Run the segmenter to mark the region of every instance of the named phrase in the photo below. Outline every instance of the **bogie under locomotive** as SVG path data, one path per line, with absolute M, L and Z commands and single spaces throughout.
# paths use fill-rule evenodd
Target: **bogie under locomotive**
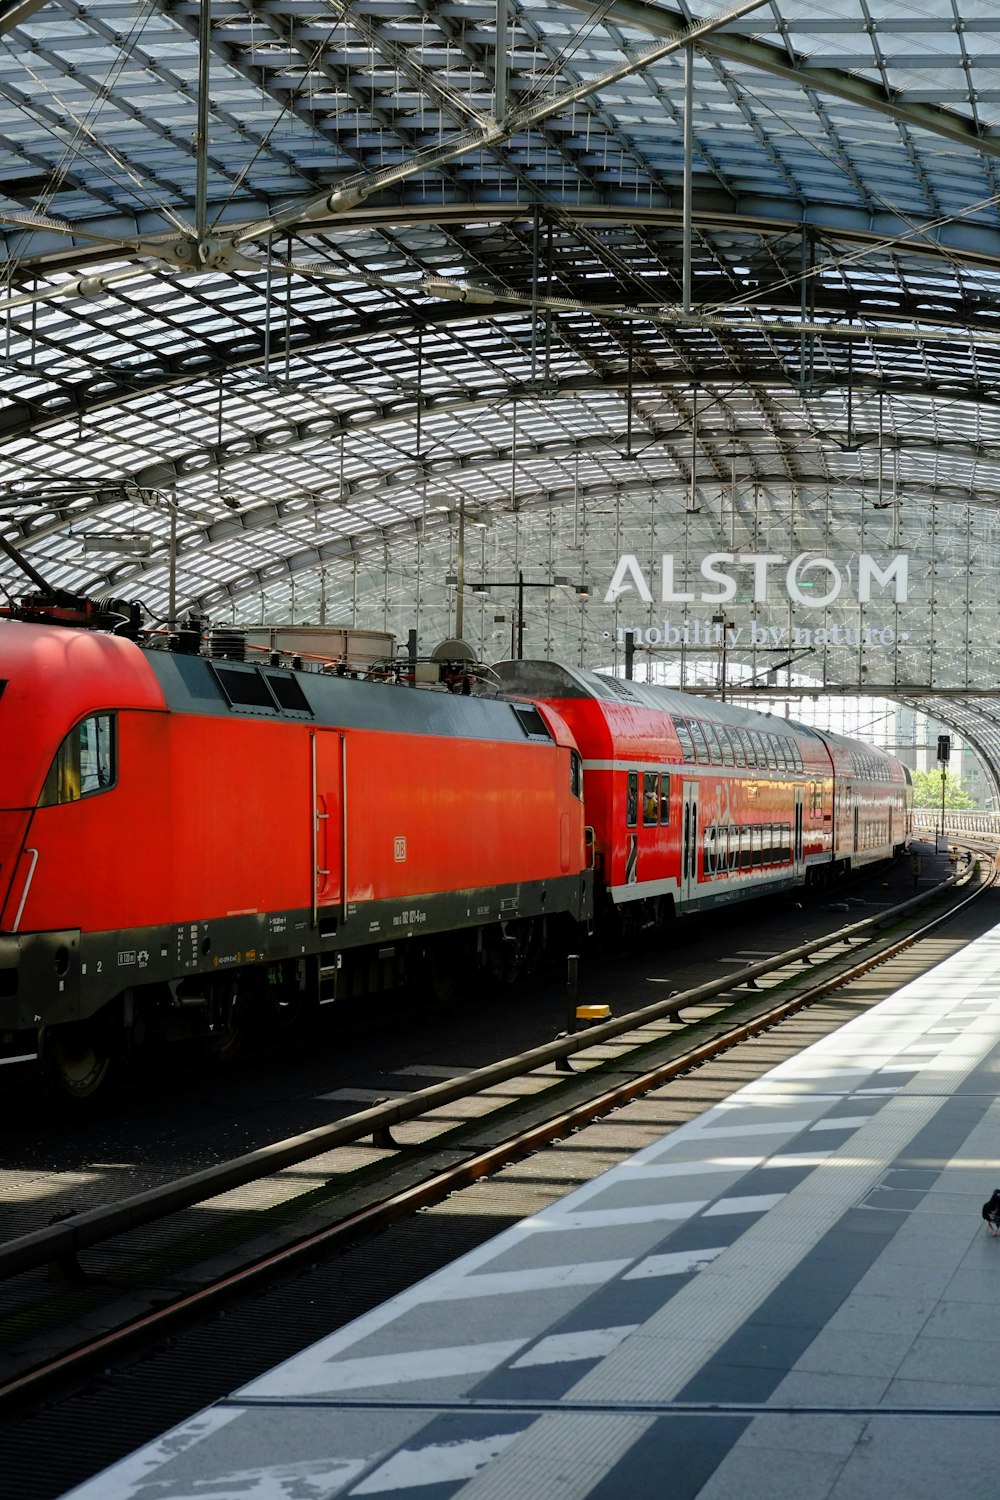
M 862 745 L 708 701 L 545 663 L 506 663 L 497 697 L 417 690 L 314 671 L 207 658 L 184 650 L 151 649 L 112 633 L 14 621 L 0 624 L 0 1041 L 7 1056 L 37 1049 L 54 1063 L 68 1091 L 82 1098 L 98 1089 L 113 1058 L 142 1043 L 200 1032 L 225 1056 L 249 1023 L 277 1030 L 331 1001 L 405 981 L 446 988 L 458 972 L 467 986 L 481 970 L 511 980 L 534 959 L 559 927 L 588 928 L 596 914 L 625 932 L 681 912 L 824 878 L 832 871 L 891 854 L 909 834 L 906 774 L 892 758 Z

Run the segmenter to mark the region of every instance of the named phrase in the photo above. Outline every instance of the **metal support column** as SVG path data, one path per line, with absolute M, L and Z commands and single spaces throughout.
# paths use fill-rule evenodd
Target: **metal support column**
M 508 0 L 497 0 L 496 9 L 496 45 L 494 69 L 495 76 L 494 103 L 494 114 L 497 121 L 502 121 L 507 114 L 508 104 L 509 34 L 509 21 Z
M 198 45 L 198 95 L 196 149 L 196 210 L 195 214 L 196 234 L 200 251 L 203 257 L 208 228 L 207 201 L 209 94 L 211 47 L 211 0 L 202 0 L 199 10 Z
M 692 226 L 693 98 L 693 47 L 687 46 L 684 55 L 683 187 L 682 216 L 682 312 L 688 316 L 692 309 Z
M 457 639 L 463 639 L 464 621 L 464 577 L 465 555 L 465 507 L 464 496 L 461 496 L 459 506 L 457 567 L 456 572 L 457 579 L 455 625 L 455 635 Z
M 169 548 L 168 601 L 168 619 L 172 625 L 176 620 L 177 609 L 176 602 L 177 526 L 177 515 L 176 492 L 171 490 L 169 496 L 170 521 Z

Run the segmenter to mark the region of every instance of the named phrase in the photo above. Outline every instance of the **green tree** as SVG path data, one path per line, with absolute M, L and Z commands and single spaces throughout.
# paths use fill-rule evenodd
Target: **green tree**
M 939 771 L 922 771 L 916 770 L 911 773 L 912 777 L 915 807 L 940 809 L 941 805 L 941 776 Z M 945 808 L 953 810 L 975 810 L 976 804 L 956 776 L 949 772 L 945 778 Z

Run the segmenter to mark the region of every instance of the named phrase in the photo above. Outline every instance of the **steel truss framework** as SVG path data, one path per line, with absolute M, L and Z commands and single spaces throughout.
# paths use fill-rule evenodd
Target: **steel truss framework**
M 462 596 L 462 630 L 487 660 L 505 655 L 518 623 L 527 652 L 620 668 L 625 629 L 679 680 L 696 683 L 727 633 L 728 670 L 745 689 L 780 682 L 894 695 L 953 725 L 1000 769 L 1000 711 L 991 704 L 1000 582 L 1000 11 L 974 0 L 741 0 L 713 13 L 620 0 L 597 6 L 525 0 L 0 0 L 0 230 L 6 251 L 0 355 L 0 526 L 54 585 L 142 599 L 157 618 L 194 609 L 221 620 L 349 623 L 418 632 L 422 651 L 457 629 L 456 578 L 544 582 L 517 623 L 513 586 Z M 903 556 L 908 577 L 858 589 L 864 556 L 883 571 Z M 636 559 L 615 602 L 605 599 L 621 555 Z M 703 559 L 721 552 L 731 586 L 705 576 Z M 22 579 L 4 559 L 0 586 L 19 594 Z

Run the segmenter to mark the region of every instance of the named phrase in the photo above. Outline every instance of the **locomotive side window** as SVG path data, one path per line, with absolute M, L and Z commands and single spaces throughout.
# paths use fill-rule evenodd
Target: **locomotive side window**
M 40 807 L 64 804 L 104 791 L 113 786 L 117 776 L 114 714 L 100 714 L 85 718 L 66 736 L 58 750 L 44 782 L 39 802 Z
M 638 772 L 630 771 L 628 775 L 626 809 L 626 823 L 629 828 L 637 826 L 638 808 Z
M 583 791 L 582 759 L 576 750 L 570 750 L 570 788 L 573 796 L 582 799 Z
M 643 825 L 648 826 L 656 826 L 659 821 L 659 807 L 658 774 L 654 772 L 645 772 L 643 778 Z

